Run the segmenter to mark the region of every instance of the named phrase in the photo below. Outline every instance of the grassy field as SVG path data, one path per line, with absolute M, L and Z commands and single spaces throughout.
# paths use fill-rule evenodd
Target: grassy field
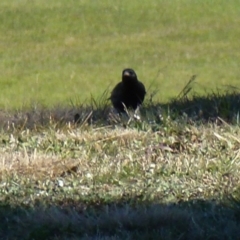
M 10 123 L 1 133 L 0 152 L 1 156 L 0 171 L 0 196 L 0 239 L 7 239 L 190 239 L 235 239 L 240 234 L 239 203 L 239 173 L 240 169 L 239 144 L 240 126 L 229 125 L 223 120 L 217 119 L 212 123 L 195 122 L 185 116 L 172 120 L 171 116 L 161 118 L 161 123 L 154 123 L 151 113 L 157 113 L 159 109 L 155 105 L 155 111 L 150 110 L 144 119 L 127 123 L 124 118 L 114 119 L 107 125 L 89 125 L 87 117 L 83 118 L 79 126 L 67 121 L 53 121 L 44 126 L 37 119 L 30 129 L 25 126 L 28 120 L 23 113 L 19 113 L 15 122 L 8 116 Z
M 239 4 L 237 0 L 226 1 L 222 0 L 196 1 L 189 0 L 173 1 L 120 1 L 113 3 L 107 0 L 90 2 L 86 1 L 61 0 L 56 2 L 52 0 L 31 1 L 23 0 L 1 0 L 0 5 L 0 52 L 1 60 L 0 69 L 1 73 L 0 84 L 0 107 L 5 109 L 26 107 L 35 102 L 39 102 L 46 105 L 69 104 L 71 100 L 80 102 L 89 101 L 90 96 L 100 96 L 106 89 L 110 89 L 120 80 L 122 68 L 131 67 L 135 69 L 140 79 L 151 89 L 158 89 L 157 99 L 164 102 L 170 97 L 174 97 L 186 83 L 193 74 L 197 74 L 198 89 L 219 87 L 223 84 L 230 84 L 239 87 L 239 66 L 240 54 L 238 50 L 240 35 L 239 22 L 240 24 Z
M 107 1 L 79 1 L 67 0 L 53 1 L 1 0 L 0 5 L 0 54 L 1 58 L 0 107 L 0 239 L 48 240 L 52 239 L 59 240 L 161 239 L 166 240 L 238 239 L 240 235 L 240 167 L 239 70 L 240 8 L 237 0 L 225 1 L 221 0 L 203 1 L 188 0 L 158 1 L 118 1 L 114 3 Z M 111 89 L 121 78 L 121 70 L 126 67 L 132 67 L 149 90 L 146 101 L 137 113 L 129 112 L 120 116 L 113 111 L 106 99 Z M 151 94 L 157 89 L 157 95 L 152 99 Z M 235 88 L 223 87 L 232 84 Z
M 239 123 L 239 108 L 240 94 L 234 93 L 215 93 L 206 97 L 194 96 L 190 99 L 186 94 L 165 105 L 148 102 L 140 110 L 140 119 L 131 114 L 120 116 L 115 114 L 108 105 L 90 105 L 83 107 L 44 109 L 35 109 L 10 113 L 1 111 L 0 122 L 1 129 L 0 140 L 0 239 L 19 239 L 36 240 L 55 239 L 162 239 L 167 240 L 184 239 L 237 239 L 240 233 L 240 213 L 239 174 L 240 170 L 239 143 L 240 130 Z M 79 123 L 73 123 L 76 112 L 80 116 Z

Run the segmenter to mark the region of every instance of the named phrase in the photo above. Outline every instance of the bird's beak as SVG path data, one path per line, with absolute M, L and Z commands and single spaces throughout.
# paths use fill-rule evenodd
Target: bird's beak
M 122 74 L 125 76 L 130 76 L 130 73 L 127 71 L 126 71 Z

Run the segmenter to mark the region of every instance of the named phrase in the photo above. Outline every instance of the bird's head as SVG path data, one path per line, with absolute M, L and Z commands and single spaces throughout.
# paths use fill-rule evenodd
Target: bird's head
M 124 84 L 128 84 L 135 83 L 138 81 L 137 76 L 134 70 L 129 68 L 125 69 L 124 69 L 122 73 L 122 81 Z

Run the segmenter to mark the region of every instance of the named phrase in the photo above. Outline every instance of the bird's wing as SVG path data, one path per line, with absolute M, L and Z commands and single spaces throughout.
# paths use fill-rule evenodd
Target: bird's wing
M 144 85 L 140 80 L 139 82 L 139 87 L 142 91 L 142 93 L 143 91 L 145 95 L 146 94 L 146 90 Z
M 114 88 L 111 93 L 111 95 L 110 99 L 119 98 L 122 94 L 122 82 L 119 82 Z

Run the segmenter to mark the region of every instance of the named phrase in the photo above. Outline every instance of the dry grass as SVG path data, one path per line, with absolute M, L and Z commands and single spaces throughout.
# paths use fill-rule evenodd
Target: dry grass
M 209 126 L 165 126 L 160 132 L 144 131 L 118 128 L 114 130 L 106 128 L 87 130 L 71 129 L 52 131 L 43 139 L 42 133 L 22 133 L 21 140 L 13 137 L 9 142 L 9 146 L 1 153 L 3 161 L 1 165 L 2 172 L 1 187 L 1 201 L 9 204 L 14 208 L 35 206 L 33 210 L 8 210 L 2 207 L 3 221 L 7 226 L 19 224 L 14 236 L 26 236 L 26 239 L 54 239 L 74 239 L 74 236 L 81 236 L 87 239 L 105 239 L 109 236 L 113 239 L 139 238 L 144 239 L 151 237 L 166 239 L 201 239 L 206 236 L 210 239 L 217 236 L 217 239 L 232 239 L 239 234 L 238 209 L 232 210 L 221 205 L 231 196 L 238 193 L 239 181 L 239 127 L 219 126 L 209 124 Z M 12 233 L 2 229 L 2 233 L 12 235 Z M 35 207 L 40 204 L 46 207 Z
M 232 111 L 231 118 L 208 115 L 196 115 L 196 104 L 204 106 L 203 111 L 209 112 L 207 101 L 212 102 L 214 107 L 219 103 L 229 103 L 222 105 L 220 113 L 224 113 L 224 106 L 233 107 L 237 103 L 229 100 L 238 98 L 237 92 L 229 94 L 216 93 L 214 98 L 209 96 L 205 99 L 194 96 L 190 99 L 187 94 L 160 108 L 158 103 L 147 103 L 141 110 L 141 120 L 136 120 L 133 116 L 129 122 L 129 116 L 118 116 L 106 105 L 79 107 L 62 110 L 29 110 L 27 115 L 32 117 L 26 119 L 27 113 L 3 113 L 1 120 L 2 128 L 0 146 L 1 161 L 0 166 L 0 185 L 1 201 L 0 216 L 2 224 L 0 235 L 8 239 L 45 239 L 123 239 L 235 239 L 239 234 L 239 213 L 240 129 L 235 118 L 237 113 Z M 79 112 L 79 124 L 74 123 L 74 116 Z M 191 110 L 185 111 L 186 102 Z M 54 112 L 58 113 L 58 117 L 52 118 Z

